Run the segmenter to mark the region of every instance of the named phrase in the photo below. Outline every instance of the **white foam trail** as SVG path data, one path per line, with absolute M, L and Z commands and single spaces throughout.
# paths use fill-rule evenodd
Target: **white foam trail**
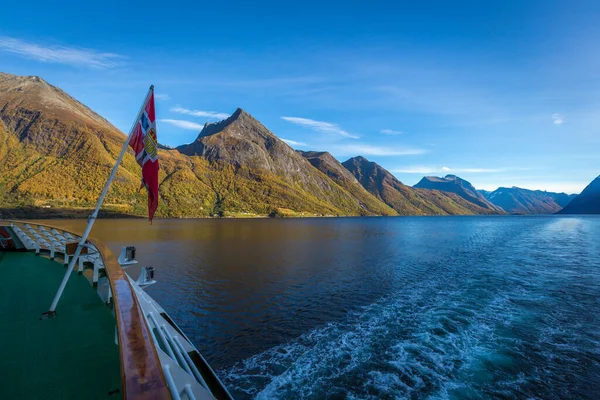
M 231 369 L 226 377 L 226 382 L 234 391 L 259 399 L 298 398 L 347 398 L 374 399 L 383 397 L 474 398 L 524 396 L 520 388 L 542 382 L 550 376 L 548 370 L 528 370 L 535 378 L 515 369 L 518 359 L 528 367 L 528 357 L 549 357 L 548 348 L 562 352 L 559 366 L 578 368 L 578 360 L 583 356 L 564 342 L 589 344 L 589 352 L 600 359 L 597 332 L 582 338 L 578 336 L 576 315 L 561 316 L 540 311 L 541 305 L 558 307 L 562 304 L 549 294 L 553 286 L 563 284 L 552 280 L 553 272 L 546 264 L 540 269 L 540 257 L 551 257 L 533 252 L 521 242 L 539 243 L 538 234 L 526 231 L 518 232 L 478 232 L 447 256 L 428 265 L 415 265 L 414 272 L 397 291 L 372 304 L 350 313 L 344 321 L 325 325 L 287 343 L 277 346 L 243 361 Z M 550 329 L 558 321 L 564 329 Z M 550 371 L 558 376 L 561 371 Z

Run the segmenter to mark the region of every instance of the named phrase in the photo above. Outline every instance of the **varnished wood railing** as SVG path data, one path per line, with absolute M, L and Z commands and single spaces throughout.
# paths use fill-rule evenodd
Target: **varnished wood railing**
M 112 291 L 119 338 L 122 382 L 124 398 L 129 400 L 136 399 L 171 399 L 158 356 L 151 334 L 136 296 L 125 273 L 113 254 L 105 244 L 95 239 L 88 239 L 98 249 L 101 254 Z
M 89 238 L 87 242 L 95 246 L 101 255 L 112 292 L 119 344 L 121 368 L 122 392 L 123 398 L 129 400 L 164 399 L 171 399 L 152 336 L 141 308 L 128 278 L 112 252 L 105 244 L 95 238 Z M 28 223 L 32 225 L 38 225 L 79 236 L 75 233 L 67 231 L 63 228 L 28 222 L 18 221 L 12 221 L 13 223 L 20 224 Z

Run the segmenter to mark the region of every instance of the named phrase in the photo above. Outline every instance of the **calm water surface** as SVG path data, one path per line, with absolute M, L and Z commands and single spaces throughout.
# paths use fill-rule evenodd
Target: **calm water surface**
M 156 265 L 158 284 L 148 289 L 199 348 L 237 398 L 361 398 L 481 398 L 600 399 L 600 217 L 429 217 L 272 220 L 157 220 L 153 226 L 142 220 L 98 221 L 93 233 L 117 252 L 122 244 L 136 245 L 141 265 Z M 67 227 L 82 229 L 85 221 L 50 221 Z

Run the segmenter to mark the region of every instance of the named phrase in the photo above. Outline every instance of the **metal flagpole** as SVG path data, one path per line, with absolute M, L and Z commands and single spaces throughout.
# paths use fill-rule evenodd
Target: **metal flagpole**
M 79 242 L 74 255 L 71 259 L 70 263 L 61 283 L 55 296 L 48 312 L 43 314 L 47 316 L 56 316 L 56 308 L 71 274 L 74 268 L 76 262 L 79 257 L 96 219 L 101 206 L 123 158 L 129 145 L 129 142 L 136 126 L 144 110 L 144 107 L 148 100 L 154 89 L 154 85 L 151 85 L 134 122 L 114 167 L 97 202 L 94 212 L 89 216 L 86 228 Z

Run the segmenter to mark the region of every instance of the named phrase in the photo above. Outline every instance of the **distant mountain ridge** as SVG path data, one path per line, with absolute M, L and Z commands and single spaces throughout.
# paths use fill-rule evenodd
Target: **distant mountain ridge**
M 485 197 L 489 201 L 495 205 L 502 208 L 508 213 L 529 214 L 552 214 L 561 210 L 577 195 L 568 195 L 564 193 L 556 193 L 537 190 L 531 190 L 515 187 L 509 188 L 501 187 L 491 192 L 486 192 L 480 191 Z
M 560 212 L 562 214 L 600 214 L 600 174 L 578 195 L 569 202 Z
M 488 201 L 484 196 L 475 189 L 471 183 L 454 175 L 449 174 L 444 177 L 439 177 L 429 176 L 422 178 L 420 182 L 413 186 L 415 188 L 437 190 L 456 194 L 462 198 L 483 208 L 492 212 L 504 212 L 504 210 Z
M 346 161 L 342 165 L 351 172 L 361 185 L 376 197 L 394 209 L 401 215 L 455 215 L 478 214 L 488 214 L 501 213 L 501 211 L 483 208 L 466 200 L 455 194 L 434 190 L 415 189 L 402 183 L 389 172 L 377 164 L 368 160 L 361 156 L 357 156 Z

